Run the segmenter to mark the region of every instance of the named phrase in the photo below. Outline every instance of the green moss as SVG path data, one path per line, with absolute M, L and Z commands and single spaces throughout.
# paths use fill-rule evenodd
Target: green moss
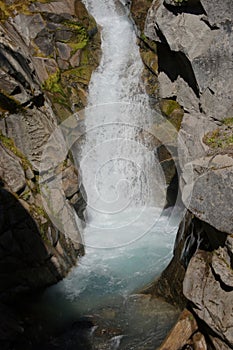
M 49 226 L 50 222 L 46 212 L 45 211 L 43 207 L 32 204 L 30 207 L 30 213 L 37 223 L 41 237 L 44 242 L 48 244 L 51 244 L 47 236 Z M 41 218 L 44 221 L 42 222 L 41 223 Z
M 60 83 L 61 75 L 59 68 L 57 71 L 49 76 L 47 80 L 43 83 L 42 87 L 46 90 L 55 93 L 59 93 L 64 96 L 65 96 L 64 90 L 63 89 Z
M 4 146 L 12 152 L 19 158 L 20 158 L 22 165 L 24 169 L 25 170 L 26 170 L 30 167 L 31 169 L 31 165 L 29 161 L 25 156 L 16 146 L 13 140 L 13 139 L 6 137 L 8 136 L 3 135 L 1 129 L 0 131 L 0 140 Z
M 0 18 L 1 20 L 6 18 L 10 16 L 10 11 L 9 13 L 8 7 L 5 3 L 5 1 L 0 1 Z
M 143 62 L 149 70 L 150 70 L 155 74 L 157 75 L 158 71 L 158 56 L 153 51 L 149 50 L 142 50 L 141 53 L 141 55 Z
M 31 194 L 31 190 L 29 189 L 25 191 L 20 195 L 20 198 L 26 201 L 30 198 Z
M 223 121 L 224 124 L 228 126 L 232 126 L 233 124 L 233 117 L 228 117 L 230 118 L 225 118 Z
M 72 21 L 63 21 L 62 23 L 67 27 L 73 31 L 75 35 L 75 39 L 71 42 L 69 39 L 67 42 L 70 47 L 71 47 L 72 51 L 71 55 L 72 54 L 74 54 L 77 50 L 82 49 L 87 46 L 88 42 L 89 42 L 89 38 L 88 34 L 86 30 L 83 26 L 76 22 Z
M 82 49 L 81 55 L 80 66 L 85 66 L 89 64 L 90 57 L 90 53 L 88 48 L 87 48 L 83 50 Z
M 86 41 L 79 41 L 81 42 L 74 43 L 74 42 L 72 43 L 68 43 L 68 44 L 72 50 L 71 52 L 71 56 L 72 55 L 78 51 L 80 49 L 82 49 L 86 47 L 87 43 Z
M 174 3 L 180 5 L 180 6 L 186 4 L 188 0 L 173 0 Z
M 142 32 L 140 36 L 141 41 L 140 43 L 140 47 L 143 49 L 149 49 L 155 53 L 157 53 L 157 47 L 156 42 L 150 39 Z
M 173 100 L 165 99 L 161 101 L 160 106 L 162 113 L 163 113 L 167 116 L 170 116 L 175 109 L 180 109 L 180 105 L 178 104 L 179 103 Z
M 4 20 L 8 18 L 9 17 L 13 17 L 17 15 L 18 13 L 22 13 L 28 15 L 32 13 L 29 10 L 29 6 L 33 3 L 39 1 L 37 2 L 46 3 L 51 1 L 49 0 L 14 0 L 14 2 L 8 5 L 5 4 L 7 3 L 3 0 L 0 0 L 0 20 Z
M 92 66 L 86 65 L 87 66 L 83 66 L 75 68 L 65 71 L 62 75 L 62 80 L 64 80 L 64 82 L 63 84 L 68 80 L 74 81 L 88 85 L 89 82 L 91 77 L 92 71 Z
M 160 101 L 160 108 L 162 113 L 176 128 L 178 130 L 180 129 L 181 123 L 183 118 L 184 112 L 182 108 L 177 101 L 172 100 L 168 99 L 164 99 Z
M 191 313 L 189 316 L 189 320 L 191 321 L 195 321 L 195 319 L 193 315 Z
M 221 128 L 218 128 L 213 131 L 206 134 L 203 139 L 204 143 L 206 143 L 210 148 L 219 149 L 232 149 L 233 147 L 233 138 L 232 129 L 230 128 L 231 129 L 225 127 Z M 229 125 L 229 122 L 231 121 L 228 120 L 226 125 Z

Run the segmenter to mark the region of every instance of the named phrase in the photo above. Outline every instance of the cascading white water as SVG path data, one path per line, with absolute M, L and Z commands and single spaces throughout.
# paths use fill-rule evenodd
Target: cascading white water
M 132 23 L 127 17 L 126 10 L 119 0 L 84 0 L 85 5 L 101 27 L 102 43 L 102 56 L 100 65 L 93 75 L 90 84 L 88 106 L 85 111 L 85 121 L 86 129 L 85 142 L 83 146 L 80 164 L 84 186 L 87 193 L 86 226 L 84 230 L 85 255 L 81 260 L 78 267 L 59 286 L 60 290 L 71 300 L 81 299 L 86 301 L 87 306 L 103 296 L 119 294 L 127 295 L 134 290 L 146 284 L 164 268 L 170 259 L 177 227 L 169 225 L 167 213 L 162 214 L 166 189 L 162 172 L 154 154 L 153 148 L 142 142 L 141 135 L 144 129 L 148 130 L 154 121 L 153 113 L 149 107 L 148 97 L 144 90 L 141 80 L 141 75 L 143 67 Z
M 121 2 L 116 0 L 83 0 L 90 13 L 94 16 L 101 29 L 102 43 L 102 56 L 100 65 L 93 75 L 90 83 L 88 105 L 85 111 L 85 141 L 82 147 L 80 164 L 82 179 L 87 195 L 86 224 L 83 234 L 85 246 L 85 255 L 65 280 L 50 288 L 44 295 L 43 301 L 52 311 L 49 316 L 53 315 L 57 324 L 59 319 L 72 318 L 88 313 L 95 313 L 99 308 L 127 302 L 129 294 L 144 286 L 156 277 L 163 270 L 170 260 L 178 226 L 169 220 L 170 210 L 164 211 L 166 188 L 163 173 L 156 158 L 150 132 L 156 117 L 150 108 L 148 98 L 141 81 L 143 67 L 133 27 Z M 114 337 L 109 348 L 115 349 L 123 345 L 122 349 L 137 348 L 135 344 L 131 348 L 131 342 L 138 343 L 141 350 L 144 338 L 152 345 L 146 349 L 154 349 L 157 339 L 161 338 L 172 317 L 165 318 L 163 313 L 158 316 L 160 305 L 151 318 L 153 324 L 147 325 L 148 334 L 144 331 L 140 333 L 142 321 L 147 324 L 147 315 L 143 321 L 141 313 L 137 324 L 132 323 L 124 332 L 132 334 L 129 343 L 120 336 Z M 135 305 L 133 312 L 129 311 L 128 318 L 138 309 Z M 151 333 L 151 327 L 156 328 L 154 322 L 158 322 L 157 329 Z M 120 321 L 124 326 L 125 320 L 120 315 Z M 164 310 L 170 310 L 166 305 Z
M 159 187 L 164 187 L 164 179 L 159 167 L 156 167 L 156 160 L 153 150 L 146 148 L 142 141 L 144 130 L 149 130 L 153 123 L 153 115 L 149 107 L 148 97 L 144 90 L 141 79 L 143 67 L 132 23 L 128 19 L 125 8 L 119 0 L 103 1 L 85 0 L 84 2 L 88 9 L 101 27 L 102 39 L 102 58 L 99 67 L 92 77 L 89 89 L 88 107 L 85 112 L 86 140 L 82 150 L 81 168 L 83 181 L 87 194 L 88 202 L 87 211 L 87 220 L 93 219 L 101 213 L 116 215 L 120 212 L 137 207 L 143 207 L 158 204 L 162 207 L 165 199 L 165 192 Z

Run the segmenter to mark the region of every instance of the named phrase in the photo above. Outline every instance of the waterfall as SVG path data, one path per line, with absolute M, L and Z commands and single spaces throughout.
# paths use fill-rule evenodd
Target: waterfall
M 99 66 L 92 76 L 89 89 L 88 105 L 85 111 L 85 139 L 82 145 L 80 165 L 83 183 L 87 194 L 86 225 L 83 234 L 85 246 L 85 254 L 66 279 L 50 289 L 46 296 L 53 298 L 55 292 L 57 301 L 62 304 L 71 303 L 73 310 L 77 309 L 81 312 L 88 312 L 97 306 L 114 303 L 116 298 L 123 298 L 151 281 L 165 268 L 171 258 L 177 227 L 169 222 L 170 210 L 163 211 L 166 189 L 164 177 L 155 155 L 153 140 L 148 132 L 156 120 L 155 114 L 149 107 L 149 101 L 141 80 L 143 67 L 133 26 L 126 13 L 126 8 L 117 0 L 84 0 L 87 9 L 93 15 L 101 29 L 102 43 L 102 58 Z
M 164 178 L 156 159 L 153 147 L 148 147 L 144 139 L 148 136 L 143 133 L 150 129 L 154 121 L 154 117 L 149 105 L 149 100 L 142 83 L 141 78 L 143 66 L 136 40 L 137 40 L 132 23 L 127 17 L 126 8 L 120 1 L 112 0 L 85 0 L 84 2 L 89 12 L 93 15 L 101 29 L 102 41 L 102 56 L 100 65 L 93 75 L 90 83 L 88 105 L 85 114 L 86 137 L 81 156 L 81 168 L 83 183 L 87 193 L 88 203 L 86 213 L 87 222 L 94 220 L 98 224 L 101 219 L 108 220 L 106 215 L 116 216 L 138 207 L 146 209 L 151 206 L 163 207 L 165 199 L 165 193 Z
M 73 222 L 79 222 L 73 211 L 70 206 L 66 206 L 66 201 L 56 203 L 58 193 L 62 185 L 62 176 L 52 175 L 47 170 L 54 167 L 54 159 L 63 162 L 70 148 L 79 168 L 87 198 L 87 205 L 85 215 L 86 220 L 82 234 L 85 246 L 85 254 L 64 280 L 47 289 L 39 299 L 32 303 L 32 309 L 36 309 L 42 324 L 51 327 L 57 335 L 64 326 L 70 325 L 70 329 L 59 337 L 58 343 L 51 338 L 52 349 L 54 343 L 56 348 L 60 341 L 61 348 L 70 348 L 87 349 L 156 349 L 177 317 L 177 311 L 166 303 L 149 296 L 137 294 L 140 289 L 156 278 L 167 265 L 171 259 L 177 228 L 177 222 L 172 221 L 173 209 L 164 209 L 166 197 L 166 185 L 162 169 L 156 157 L 156 130 L 163 131 L 163 141 L 169 134 L 168 130 L 156 127 L 166 125 L 149 106 L 149 101 L 142 82 L 143 64 L 141 59 L 133 26 L 127 15 L 127 8 L 118 0 L 83 0 L 87 8 L 96 20 L 101 31 L 102 41 L 102 55 L 100 65 L 92 75 L 89 90 L 88 106 L 79 115 L 75 115 L 53 134 L 44 155 L 41 169 L 42 177 L 42 191 L 45 196 L 44 202 L 59 229 L 62 221 L 61 229 L 75 242 L 77 230 Z M 54 265 L 61 254 L 68 259 L 70 254 L 57 245 L 58 256 L 54 256 Z M 85 128 L 79 118 L 84 114 Z M 72 149 L 73 141 L 79 140 Z

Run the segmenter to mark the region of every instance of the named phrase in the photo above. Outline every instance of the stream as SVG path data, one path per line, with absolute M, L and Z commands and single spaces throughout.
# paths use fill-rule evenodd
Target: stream
M 85 111 L 86 138 L 79 157 L 83 184 L 87 194 L 86 222 L 83 234 L 85 245 L 85 256 L 81 258 L 77 265 L 64 280 L 48 289 L 39 297 L 36 303 L 28 301 L 32 313 L 37 315 L 39 322 L 48 334 L 57 334 L 46 343 L 39 344 L 37 349 L 73 349 L 82 350 L 95 349 L 156 350 L 177 318 L 180 311 L 163 301 L 139 293 L 140 289 L 155 279 L 168 264 L 171 258 L 178 225 L 176 220 L 170 220 L 172 208 L 164 210 L 166 195 L 166 187 L 163 173 L 154 152 L 154 147 L 140 141 L 145 128 L 149 129 L 153 124 L 156 117 L 149 107 L 149 101 L 141 80 L 143 68 L 133 24 L 129 20 L 126 7 L 119 1 L 109 0 L 84 0 L 87 9 L 93 15 L 101 29 L 102 43 L 102 56 L 99 68 L 93 73 L 89 89 L 88 105 Z

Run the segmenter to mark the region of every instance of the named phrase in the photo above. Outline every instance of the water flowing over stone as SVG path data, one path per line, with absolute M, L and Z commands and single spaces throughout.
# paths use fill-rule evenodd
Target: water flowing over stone
M 119 1 L 84 1 L 86 6 L 101 27 L 102 33 L 102 57 L 99 68 L 93 74 L 89 88 L 89 103 L 85 113 L 86 139 L 82 150 L 81 171 L 82 169 L 84 187 L 86 188 L 88 201 L 87 216 L 91 217 L 102 212 L 115 215 L 120 211 L 124 211 L 134 207 L 155 206 L 163 207 L 165 198 L 164 186 L 165 182 L 163 175 L 156 161 L 153 148 L 148 149 L 142 141 L 143 131 L 151 129 L 154 119 L 153 114 L 149 107 L 149 101 L 142 84 L 141 77 L 143 66 L 137 44 L 133 26 L 127 16 L 126 7 Z
M 102 56 L 100 65 L 92 76 L 89 91 L 89 103 L 85 111 L 85 135 L 82 145 L 80 164 L 83 184 L 87 194 L 86 225 L 83 234 L 85 246 L 85 255 L 81 260 L 78 267 L 73 270 L 69 277 L 49 292 L 53 297 L 54 289 L 62 300 L 66 299 L 74 304 L 82 300 L 84 312 L 93 308 L 95 304 L 104 305 L 117 296 L 126 296 L 148 283 L 167 265 L 171 257 L 177 225 L 169 220 L 172 210 L 163 211 L 166 192 L 165 178 L 155 155 L 155 147 L 146 133 L 155 121 L 155 116 L 150 109 L 148 99 L 141 81 L 141 75 L 143 67 L 132 23 L 128 19 L 125 6 L 114 1 L 89 1 L 83 1 L 102 29 Z

